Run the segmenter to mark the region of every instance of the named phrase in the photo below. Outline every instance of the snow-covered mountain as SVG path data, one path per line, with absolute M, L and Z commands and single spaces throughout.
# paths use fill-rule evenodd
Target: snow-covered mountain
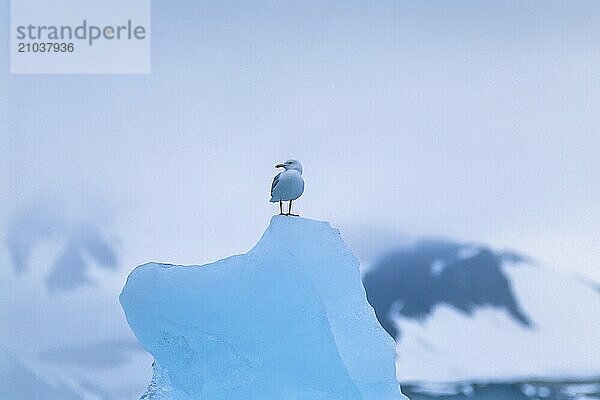
M 369 298 L 382 325 L 397 338 L 397 375 L 401 382 L 440 382 L 506 380 L 522 378 L 600 377 L 600 295 L 597 284 L 550 267 L 515 252 L 493 250 L 485 246 L 444 241 L 421 241 L 412 246 L 390 253 L 365 272 L 363 279 Z
M 149 379 L 149 374 L 139 367 L 150 365 L 151 359 L 138 344 L 126 325 L 117 297 L 120 283 L 126 271 L 118 271 L 119 258 L 115 242 L 106 227 L 90 218 L 83 218 L 46 205 L 26 209 L 13 215 L 0 235 L 0 382 L 11 383 L 2 390 L 8 400 L 125 400 L 139 397 Z
M 0 382 L 10 383 L 4 391 L 7 400 L 124 400 L 139 397 L 150 375 L 139 367 L 150 365 L 151 359 L 128 332 L 121 312 L 118 308 L 117 295 L 102 283 L 63 293 L 55 294 L 47 290 L 45 273 L 38 273 L 36 268 L 23 277 L 4 273 L 0 282 L 0 338 Z

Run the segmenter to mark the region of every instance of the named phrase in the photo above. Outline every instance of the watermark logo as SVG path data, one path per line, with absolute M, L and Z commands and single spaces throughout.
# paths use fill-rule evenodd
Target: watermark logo
M 150 0 L 48 0 L 11 0 L 11 73 L 150 73 Z

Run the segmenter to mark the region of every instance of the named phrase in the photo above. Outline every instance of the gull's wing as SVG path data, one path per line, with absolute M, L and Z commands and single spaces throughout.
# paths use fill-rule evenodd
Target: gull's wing
M 271 196 L 273 195 L 273 191 L 279 182 L 279 178 L 283 171 L 279 173 L 274 177 L 271 188 Z

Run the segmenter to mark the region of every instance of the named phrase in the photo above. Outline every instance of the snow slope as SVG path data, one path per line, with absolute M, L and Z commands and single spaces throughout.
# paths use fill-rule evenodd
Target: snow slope
M 537 263 L 523 256 L 508 252 L 496 252 L 483 246 L 464 245 L 447 242 L 423 242 L 411 248 L 401 250 L 385 258 L 364 276 L 364 280 L 370 299 L 379 316 L 397 337 L 397 364 L 398 378 L 403 382 L 495 381 L 528 378 L 600 377 L 600 294 L 594 285 L 576 277 Z M 408 287 L 412 288 L 414 295 L 403 290 Z
M 131 273 L 120 297 L 129 324 L 141 343 L 155 358 L 154 377 L 145 398 L 179 400 L 200 398 L 242 400 L 273 398 L 300 399 L 381 400 L 402 398 L 394 372 L 394 349 L 392 340 L 378 323 L 361 286 L 358 262 L 341 239 L 339 232 L 326 223 L 300 218 L 275 216 L 258 244 L 248 254 L 230 257 L 204 266 L 178 266 L 152 263 L 140 266 Z
M 16 265 L 10 259 L 11 251 L 0 252 L 0 347 L 0 382 L 11 382 L 2 390 L 8 400 L 128 400 L 140 394 L 149 376 L 147 371 L 140 372 L 139 365 L 148 365 L 151 359 L 136 342 L 123 319 L 118 299 L 118 292 L 113 283 L 113 270 L 104 270 L 94 256 L 89 259 L 83 247 L 73 246 L 75 234 L 64 237 L 51 234 L 52 240 L 32 242 L 20 233 L 22 241 L 12 240 L 13 244 L 20 243 L 18 254 L 27 254 L 26 262 L 18 273 L 12 272 Z M 84 274 L 74 274 L 78 277 L 86 277 L 76 286 L 66 284 L 57 286 L 56 272 L 66 265 L 86 270 Z M 84 254 L 85 265 L 64 263 L 65 260 L 79 260 L 78 254 Z M 24 245 L 36 244 L 26 252 Z M 59 282 L 73 283 L 69 278 Z M 52 220 L 47 219 L 46 230 Z

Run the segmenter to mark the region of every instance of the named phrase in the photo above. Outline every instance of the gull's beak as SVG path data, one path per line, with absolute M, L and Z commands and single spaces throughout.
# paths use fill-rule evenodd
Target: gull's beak
M 277 168 L 283 168 L 286 166 L 283 164 L 278 164 L 274 167 Z

